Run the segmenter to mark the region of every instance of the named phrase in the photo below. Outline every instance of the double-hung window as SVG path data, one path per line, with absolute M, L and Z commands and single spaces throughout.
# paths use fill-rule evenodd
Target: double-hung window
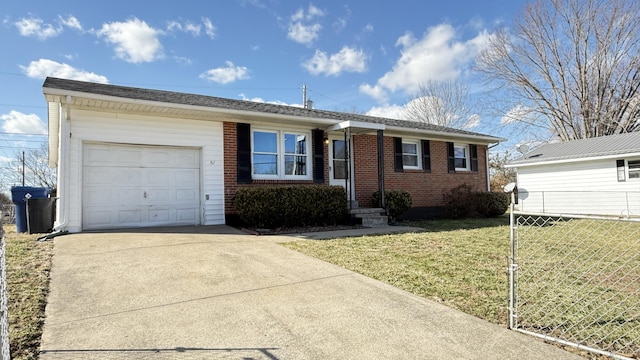
M 311 179 L 309 164 L 310 164 L 310 135 L 304 132 L 281 130 L 272 130 L 254 129 L 252 133 L 252 177 L 255 179 Z
M 629 179 L 640 179 L 640 160 L 629 160 L 628 162 L 627 160 L 628 170 L 628 175 Z
M 403 169 L 420 169 L 420 163 L 419 159 L 420 153 L 419 141 L 410 140 L 406 139 L 402 139 L 402 153 Z
M 459 144 L 455 143 L 454 146 L 454 153 L 455 171 L 470 171 L 470 158 L 469 145 L 463 144 Z

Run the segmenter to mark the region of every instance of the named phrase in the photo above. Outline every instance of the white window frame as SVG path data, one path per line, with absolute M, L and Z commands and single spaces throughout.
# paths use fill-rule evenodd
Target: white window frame
M 458 171 L 471 171 L 471 163 L 470 148 L 469 144 L 454 143 L 454 160 L 455 170 Z M 456 159 L 461 159 L 461 157 L 457 157 L 456 154 L 456 149 L 458 149 L 459 148 L 464 148 L 465 155 L 465 159 L 466 167 L 458 167 L 456 163 Z
M 408 170 L 422 170 L 422 162 L 421 141 L 419 140 L 402 138 L 402 145 L 403 153 L 402 151 L 403 161 L 403 169 Z M 415 145 L 416 149 L 416 154 L 404 153 L 404 144 L 408 144 Z M 417 166 L 406 165 L 404 158 L 406 156 L 416 156 L 416 162 Z
M 640 181 L 640 168 L 632 170 L 629 163 L 632 162 L 635 164 L 640 164 L 640 159 L 636 159 L 632 160 L 625 160 L 626 166 L 627 175 L 627 179 L 631 181 Z M 638 174 L 638 176 L 634 176 L 634 174 Z
M 251 128 L 251 153 L 252 179 L 259 180 L 312 180 L 313 173 L 311 152 L 311 133 L 306 131 L 290 129 L 278 130 L 266 128 Z M 253 162 L 255 153 L 254 146 L 255 142 L 254 135 L 257 132 L 272 133 L 276 133 L 276 146 L 277 150 L 276 157 L 276 169 L 277 175 L 254 174 L 255 168 Z M 306 165 L 306 175 L 285 175 L 285 159 L 287 155 L 292 156 L 293 153 L 287 154 L 285 151 L 285 134 L 298 135 L 304 135 L 306 138 L 305 154 L 294 156 L 304 156 Z

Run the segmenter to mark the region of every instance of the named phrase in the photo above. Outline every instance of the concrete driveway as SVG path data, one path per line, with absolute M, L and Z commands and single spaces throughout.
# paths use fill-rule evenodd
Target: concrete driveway
M 41 346 L 41 359 L 119 359 L 123 358 L 156 359 L 561 359 L 579 358 L 536 339 L 486 322 L 355 273 L 282 247 L 276 242 L 296 240 L 285 236 L 251 236 L 226 226 L 166 229 L 147 229 L 143 231 L 75 234 L 56 238 L 49 297 Z

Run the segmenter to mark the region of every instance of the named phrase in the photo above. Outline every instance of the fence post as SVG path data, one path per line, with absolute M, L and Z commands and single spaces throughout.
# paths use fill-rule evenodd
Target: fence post
M 515 196 L 513 192 L 511 193 L 510 216 L 510 250 L 509 265 L 508 269 L 509 273 L 509 329 L 515 329 L 515 273 L 514 275 L 515 267 L 514 269 L 515 263 L 515 213 L 514 215 L 515 207 Z

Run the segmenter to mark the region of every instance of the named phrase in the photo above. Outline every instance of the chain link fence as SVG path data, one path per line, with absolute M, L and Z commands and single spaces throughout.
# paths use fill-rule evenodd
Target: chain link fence
M 640 358 L 640 218 L 619 219 L 596 217 L 525 213 L 511 209 L 511 246 L 510 283 L 511 287 L 510 308 L 510 328 L 549 340 L 619 359 L 631 359 Z
M 0 222 L 0 360 L 10 360 L 9 328 L 8 313 L 7 290 L 6 272 L 5 245 L 5 235 L 2 224 Z

